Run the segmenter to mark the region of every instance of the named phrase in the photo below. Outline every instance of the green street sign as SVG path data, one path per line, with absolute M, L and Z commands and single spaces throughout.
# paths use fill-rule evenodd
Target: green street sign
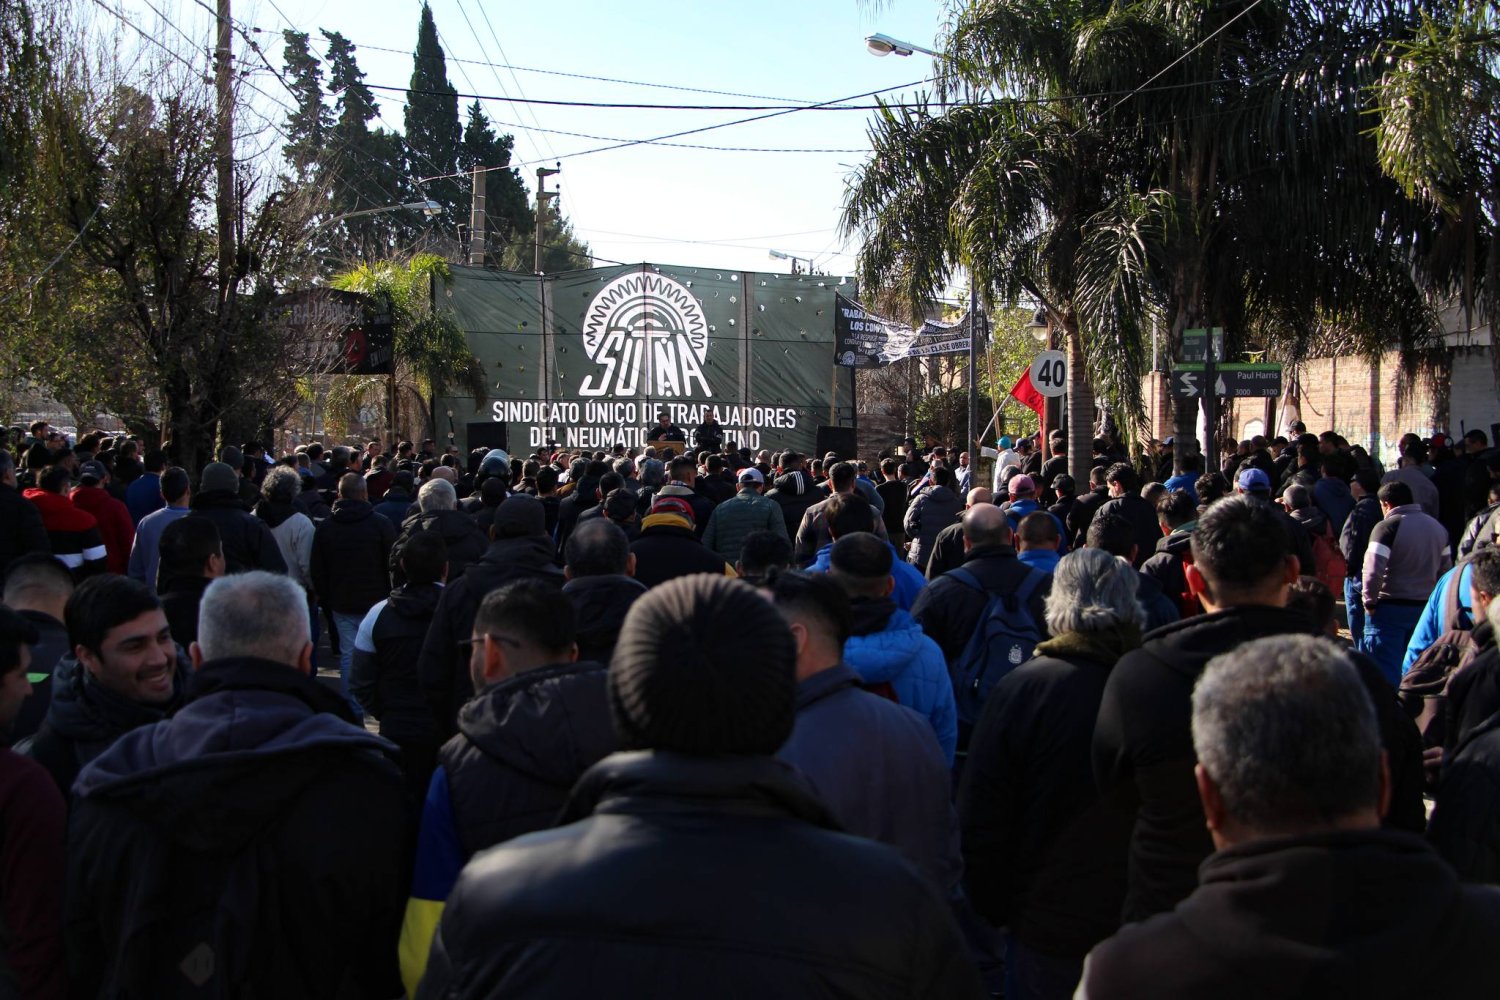
M 1214 365 L 1215 396 L 1233 398 L 1256 397 L 1276 397 L 1281 394 L 1282 366 L 1278 364 L 1227 363 Z M 1205 391 L 1205 364 L 1183 363 L 1172 370 L 1170 379 L 1174 395 L 1190 398 L 1203 396 Z

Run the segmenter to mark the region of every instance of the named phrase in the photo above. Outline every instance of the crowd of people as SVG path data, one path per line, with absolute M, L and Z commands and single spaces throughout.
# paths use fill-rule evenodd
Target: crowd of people
M 1131 459 L 1111 436 L 1094 440 L 1087 484 L 1073 479 L 1063 436 L 1011 439 L 971 452 L 910 439 L 873 457 L 748 450 L 664 420 L 655 446 L 586 453 L 440 449 L 433 441 L 301 446 L 279 458 L 257 443 L 221 446 L 216 461 L 189 472 L 133 438 L 94 432 L 73 441 L 44 422 L 13 430 L 0 458 L 0 832 L 0 996 L 381 998 L 620 997 L 1461 997 L 1487 995 L 1500 969 L 1485 943 L 1500 932 L 1500 454 L 1483 433 L 1402 437 L 1392 471 L 1333 432 L 1232 442 L 1214 462 L 1168 438 Z

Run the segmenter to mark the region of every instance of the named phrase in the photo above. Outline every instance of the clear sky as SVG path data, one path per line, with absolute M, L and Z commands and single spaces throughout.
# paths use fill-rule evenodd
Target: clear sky
M 764 0 L 756 4 L 698 0 L 515 2 L 511 0 L 431 0 L 451 79 L 459 93 L 567 101 L 688 105 L 762 105 L 823 102 L 922 80 L 932 73 L 928 56 L 874 58 L 862 40 L 875 31 L 931 48 L 943 20 L 942 6 L 934 0 Z M 758 270 L 788 270 L 789 262 L 768 257 L 771 249 L 814 260 L 819 270 L 846 274 L 853 260 L 836 232 L 846 176 L 867 157 L 870 111 L 803 111 L 672 140 L 690 144 L 820 152 L 748 152 L 644 145 L 577 156 L 610 142 L 559 134 L 563 131 L 629 141 L 746 118 L 764 112 L 560 107 L 489 100 L 481 102 L 499 130 L 515 135 L 515 161 L 533 189 L 536 166 L 561 161 L 561 203 L 579 234 L 600 258 Z M 409 81 L 421 0 L 235 0 L 234 20 L 253 29 L 271 60 L 280 67 L 280 30 L 288 25 L 316 36 L 318 28 L 340 31 L 354 43 L 368 84 L 405 88 Z M 119 0 L 118 9 L 158 36 L 187 46 L 183 35 L 208 40 L 213 18 L 196 0 Z M 271 98 L 250 95 L 259 108 L 279 117 L 269 98 L 289 101 L 279 82 L 262 68 L 248 78 Z M 403 94 L 378 89 L 385 124 L 401 129 Z M 556 75 L 575 74 L 757 96 L 747 98 Z M 257 60 L 236 37 L 241 60 L 253 67 Z M 269 133 L 259 148 L 280 148 Z

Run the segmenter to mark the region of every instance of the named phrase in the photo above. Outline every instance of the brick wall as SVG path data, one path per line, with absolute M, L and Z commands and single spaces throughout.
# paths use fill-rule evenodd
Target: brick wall
M 1387 465 L 1394 465 L 1400 435 L 1412 431 L 1427 437 L 1439 431 L 1456 436 L 1477 426 L 1495 439 L 1491 425 L 1500 422 L 1500 397 L 1496 391 L 1489 346 L 1451 346 L 1439 368 L 1412 379 L 1402 372 L 1397 354 L 1388 352 L 1376 365 L 1361 357 L 1315 358 L 1285 372 L 1282 399 L 1273 401 L 1270 434 L 1284 433 L 1287 423 L 1300 418 L 1314 434 L 1330 428 L 1370 451 Z M 1160 438 L 1172 433 L 1171 402 L 1164 377 L 1152 373 L 1146 382 L 1148 432 Z M 1266 400 L 1242 399 L 1234 401 L 1232 424 L 1239 439 L 1268 431 Z M 1301 398 L 1291 393 L 1295 383 Z

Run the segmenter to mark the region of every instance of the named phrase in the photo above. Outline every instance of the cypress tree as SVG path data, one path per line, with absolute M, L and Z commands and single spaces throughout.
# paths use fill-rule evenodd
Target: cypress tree
M 517 170 L 509 168 L 486 170 L 485 176 L 487 246 L 498 257 L 505 247 L 518 239 L 529 242 L 534 219 L 525 188 Z M 512 135 L 498 135 L 478 102 L 470 104 L 458 158 L 459 170 L 471 170 L 476 167 L 503 168 L 510 162 L 514 141 Z
M 423 3 L 404 120 L 408 159 L 415 176 L 432 176 L 450 174 L 456 171 L 461 135 L 456 90 L 447 78 L 445 57 L 430 6 Z M 462 185 L 454 178 L 444 178 L 424 184 L 427 196 L 438 202 L 444 212 L 438 222 L 445 233 L 452 233 L 467 214 L 467 185 Z
M 324 149 L 332 118 L 323 100 L 321 61 L 310 50 L 308 33 L 286 29 L 283 33 L 285 74 L 289 79 L 295 98 L 295 107 L 287 116 L 285 132 L 288 140 L 282 151 L 293 169 L 294 180 L 301 186 L 316 178 L 316 162 Z
M 377 107 L 355 58 L 355 46 L 339 33 L 322 31 L 328 42 L 328 92 L 335 95 L 334 113 L 323 158 L 330 195 L 330 213 L 336 215 L 410 201 L 416 197 L 407 179 L 405 146 L 400 136 L 383 128 L 371 130 L 368 123 L 377 117 Z M 417 231 L 421 220 L 400 211 L 345 220 L 342 224 L 352 249 L 374 256 L 382 256 L 407 243 Z

